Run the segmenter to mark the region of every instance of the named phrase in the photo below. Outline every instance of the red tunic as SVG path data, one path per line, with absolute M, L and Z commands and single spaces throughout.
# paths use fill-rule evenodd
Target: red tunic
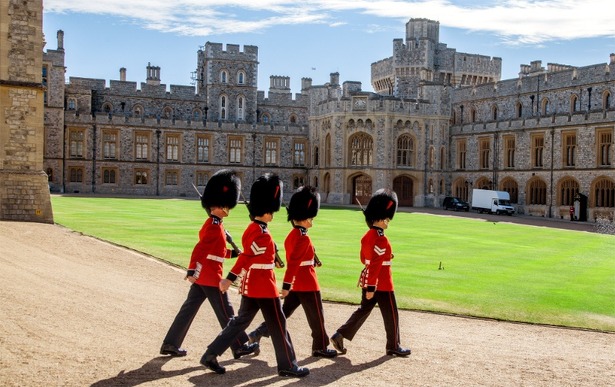
M 301 227 L 294 227 L 290 232 L 287 237 L 284 244 L 286 253 L 286 259 L 287 267 L 284 278 L 284 289 L 296 291 L 320 291 L 316 273 L 314 269 L 314 248 L 305 228 Z
M 190 263 L 188 269 L 188 274 L 196 278 L 196 284 L 201 285 L 218 287 L 222 277 L 223 267 L 223 263 L 226 258 L 230 258 L 231 254 L 231 250 L 227 249 L 225 229 L 222 224 L 222 219 L 215 216 L 210 216 L 205 222 L 199 232 L 199 240 L 192 252 Z
M 369 290 L 375 289 L 381 291 L 394 291 L 391 267 L 391 261 L 393 257 L 391 246 L 382 229 L 374 227 L 368 230 L 361 240 L 361 262 L 366 265 L 364 273 L 363 287 Z
M 257 298 L 278 298 L 279 296 L 274 270 L 275 244 L 267 228 L 267 224 L 259 221 L 254 221 L 249 224 L 242 237 L 243 252 L 239 255 L 235 264 L 226 278 L 233 281 L 244 272 L 241 284 L 241 294 L 248 297 Z

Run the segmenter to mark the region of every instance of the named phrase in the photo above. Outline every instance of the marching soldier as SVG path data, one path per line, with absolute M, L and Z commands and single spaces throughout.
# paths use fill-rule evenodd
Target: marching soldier
M 276 175 L 266 174 L 257 179 L 251 187 L 249 210 L 252 220 L 242 237 L 243 251 L 225 279 L 221 280 L 219 285 L 221 292 L 226 292 L 232 283 L 243 273 L 240 290 L 242 297 L 238 314 L 230 320 L 228 324 L 209 346 L 201 359 L 201 364 L 220 375 L 226 372 L 225 368 L 219 365 L 217 359 L 241 333 L 250 325 L 256 314 L 260 309 L 271 335 L 276 355 L 278 374 L 282 376 L 302 377 L 309 374 L 309 370 L 298 366 L 293 346 L 286 325 L 286 319 L 282 309 L 274 271 L 275 245 L 267 226 L 281 206 L 282 198 L 282 183 Z
M 308 230 L 313 224 L 313 220 L 319 210 L 320 198 L 313 187 L 306 186 L 301 188 L 292 196 L 287 210 L 288 220 L 293 226 L 285 241 L 285 246 L 287 265 L 282 288 L 283 312 L 288 319 L 301 304 L 305 312 L 307 320 L 312 332 L 312 355 L 316 357 L 324 357 L 331 358 L 336 356 L 337 352 L 332 349 L 328 349 L 329 339 L 325 329 L 323 307 L 319 285 L 315 269 L 315 254 L 313 245 L 308 234 Z M 262 336 L 269 337 L 267 323 L 262 323 L 259 327 L 248 335 L 250 344 L 258 342 Z
M 193 250 L 185 279 L 192 283 L 186 299 L 175 318 L 163 342 L 160 353 L 164 355 L 179 356 L 186 356 L 187 351 L 180 347 L 202 303 L 207 299 L 215 313 L 220 326 L 224 328 L 235 313 L 226 293 L 221 292 L 218 286 L 222 276 L 223 263 L 227 258 L 236 257 L 238 252 L 227 248 L 227 236 L 223 226 L 223 218 L 229 215 L 231 209 L 236 206 L 241 188 L 240 180 L 232 170 L 220 170 L 211 177 L 201 198 L 201 204 L 209 216 L 199 232 L 199 240 Z M 247 344 L 248 338 L 245 332 L 241 332 L 230 344 L 235 359 L 254 352 L 258 352 L 258 344 Z
M 360 258 L 365 267 L 361 274 L 359 285 L 362 289 L 362 297 L 360 306 L 350 317 L 346 323 L 341 326 L 331 338 L 332 345 L 343 354 L 347 353 L 343 341 L 345 339 L 352 340 L 377 303 L 383 317 L 386 335 L 386 351 L 387 355 L 404 357 L 410 355 L 411 351 L 400 346 L 399 317 L 394 291 L 391 267 L 393 256 L 391 245 L 384 233 L 397 210 L 397 195 L 392 191 L 380 189 L 373 195 L 364 211 L 365 219 L 369 229 L 361 240 Z

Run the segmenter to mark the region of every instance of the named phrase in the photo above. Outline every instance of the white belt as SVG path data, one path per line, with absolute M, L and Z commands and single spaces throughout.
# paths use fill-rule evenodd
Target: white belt
M 259 269 L 270 270 L 274 269 L 275 265 L 273 263 L 271 264 L 252 264 L 250 267 L 250 269 Z
M 383 261 L 382 265 L 385 266 L 391 266 L 391 261 Z
M 308 261 L 302 261 L 300 264 L 300 266 L 313 266 L 314 264 L 314 260 L 310 260 Z
M 217 256 L 210 254 L 208 254 L 207 257 L 207 259 L 223 263 L 225 260 L 225 258 Z

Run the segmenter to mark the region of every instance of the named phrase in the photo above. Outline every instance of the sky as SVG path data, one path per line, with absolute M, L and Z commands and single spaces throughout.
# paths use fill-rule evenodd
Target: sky
M 518 78 L 520 66 L 539 59 L 544 67 L 551 63 L 580 66 L 608 63 L 610 54 L 615 52 L 615 27 L 611 11 L 611 0 L 557 1 L 507 0 L 503 1 L 433 0 L 406 1 L 392 0 L 299 0 L 43 0 L 43 30 L 46 42 L 45 50 L 57 48 L 57 30 L 64 30 L 66 77 L 87 77 L 108 80 L 119 80 L 119 68 L 127 68 L 127 81 L 145 82 L 147 64 L 160 67 L 161 84 L 190 85 L 197 65 L 197 51 L 208 42 L 258 46 L 259 59 L 258 90 L 269 91 L 269 76 L 289 76 L 292 94 L 300 93 L 302 77 L 312 78 L 312 85 L 322 85 L 330 81 L 330 73 L 339 72 L 340 81 L 360 81 L 364 91 L 373 91 L 370 81 L 371 64 L 392 55 L 394 39 L 405 39 L 405 24 L 412 18 L 424 18 L 440 22 L 440 42 L 460 52 L 502 58 L 502 79 Z

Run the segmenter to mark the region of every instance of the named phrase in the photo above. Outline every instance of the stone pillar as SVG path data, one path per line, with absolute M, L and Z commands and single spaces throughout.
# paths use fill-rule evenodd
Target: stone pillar
M 45 87 L 43 77 L 43 67 L 42 0 L 25 1 L 19 0 L 0 1 L 0 71 L 0 220 L 30 221 L 53 223 L 53 218 L 47 176 L 43 170 L 44 116 L 44 107 Z

